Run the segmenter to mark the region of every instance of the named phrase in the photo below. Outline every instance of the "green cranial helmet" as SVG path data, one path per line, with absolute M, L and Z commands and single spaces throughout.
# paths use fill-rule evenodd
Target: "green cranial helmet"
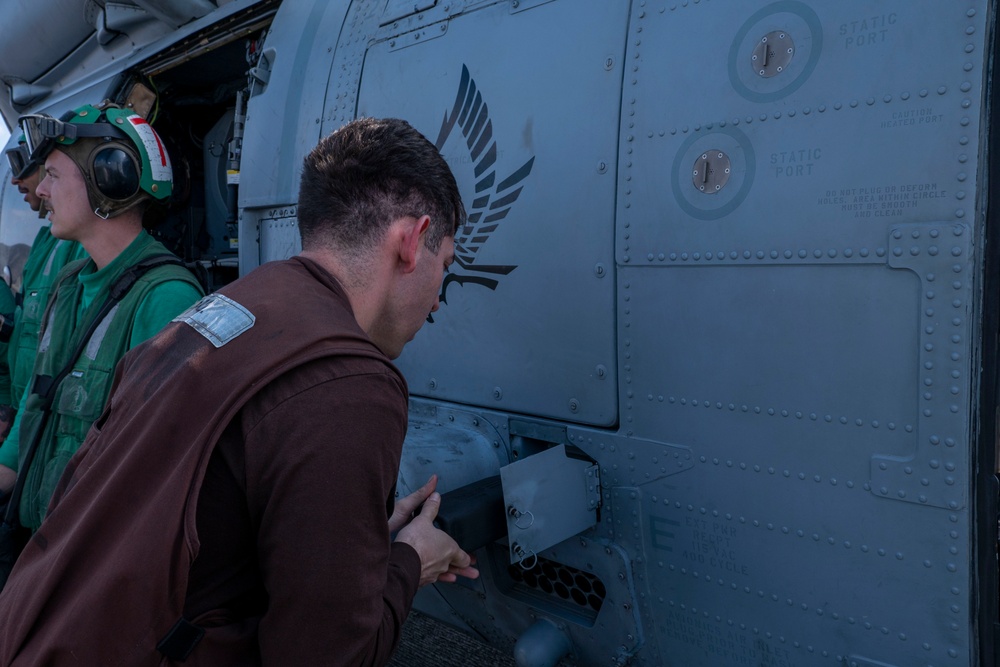
M 111 104 L 103 104 L 99 107 L 87 105 L 70 112 L 58 120 L 46 115 L 22 116 L 19 122 L 28 140 L 32 159 L 42 159 L 55 149 L 61 150 L 77 164 L 85 180 L 91 205 L 97 215 L 105 218 L 117 216 L 149 198 L 162 201 L 168 199 L 172 192 L 172 168 L 164 144 L 150 125 L 139 115 Z

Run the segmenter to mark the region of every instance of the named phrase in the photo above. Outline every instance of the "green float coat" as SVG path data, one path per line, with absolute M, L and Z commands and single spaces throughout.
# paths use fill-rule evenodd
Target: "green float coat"
M 201 288 L 190 272 L 180 266 L 168 265 L 151 269 L 137 281 L 125 297 L 105 317 L 56 391 L 50 416 L 27 476 L 21 500 L 20 515 L 22 525 L 34 530 L 40 525 L 53 490 L 66 464 L 82 443 L 90 427 L 103 410 L 112 384 L 114 368 L 126 351 L 155 334 L 168 322 L 202 296 Z M 41 336 L 33 374 L 54 377 L 71 361 L 70 356 L 90 323 L 104 304 L 110 285 L 128 268 L 149 257 L 168 253 L 166 248 L 143 232 L 127 249 L 100 271 L 90 259 L 70 263 L 58 276 Z M 9 439 L 19 444 L 19 460 L 26 452 L 41 422 L 43 399 L 30 391 L 25 394 Z
M 69 262 L 85 258 L 87 254 L 77 242 L 57 239 L 50 234 L 50 226 L 46 225 L 39 229 L 24 266 L 21 291 L 23 297 L 13 336 L 8 347 L 8 360 L 10 372 L 10 405 L 18 406 L 32 376 L 41 320 L 58 273 Z M 2 404 L 2 390 L 0 390 L 0 404 Z M 1 449 L 0 460 L 4 460 Z

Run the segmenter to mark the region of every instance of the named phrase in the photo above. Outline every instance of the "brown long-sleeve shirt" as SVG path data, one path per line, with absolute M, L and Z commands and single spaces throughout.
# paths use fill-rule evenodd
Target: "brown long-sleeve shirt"
M 231 422 L 212 455 L 201 490 L 198 509 L 199 556 L 192 565 L 184 616 L 199 625 L 259 620 L 258 643 L 264 665 L 379 665 L 387 662 L 396 645 L 419 579 L 420 561 L 408 544 L 390 545 L 386 521 L 391 506 L 406 420 L 405 390 L 396 376 L 368 360 L 324 358 L 289 371 L 256 394 Z
M 380 664 L 394 644 L 419 577 L 418 556 L 408 545 L 389 544 L 386 514 L 406 423 L 405 380 L 355 322 L 348 300 L 332 275 L 305 258 L 267 264 L 206 299 L 194 312 L 128 354 L 118 366 L 109 405 L 67 467 L 44 522 L 21 555 L 0 598 L 0 666 L 167 665 L 156 646 L 187 609 L 206 630 L 184 666 Z M 243 440 L 245 462 L 233 465 L 235 489 L 206 476 L 214 455 L 234 463 L 233 439 Z M 242 543 L 234 549 L 223 532 L 231 519 Z M 232 503 L 246 505 L 242 514 L 224 511 Z

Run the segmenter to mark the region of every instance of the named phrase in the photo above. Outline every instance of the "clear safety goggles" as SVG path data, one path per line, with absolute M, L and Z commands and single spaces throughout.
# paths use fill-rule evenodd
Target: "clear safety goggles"
M 24 136 L 30 159 L 40 164 L 53 149 L 57 142 L 70 141 L 80 138 L 92 137 L 101 138 L 129 138 L 124 131 L 106 122 L 101 122 L 90 124 L 79 124 L 62 121 L 46 114 L 32 114 L 19 117 L 18 124 Z
M 38 164 L 30 159 L 30 152 L 25 144 L 18 144 L 16 147 L 6 150 L 5 154 L 14 179 L 21 179 L 28 176 L 37 168 Z

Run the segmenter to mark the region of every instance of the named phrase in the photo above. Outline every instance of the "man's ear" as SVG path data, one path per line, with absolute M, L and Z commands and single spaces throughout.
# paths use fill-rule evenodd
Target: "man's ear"
M 400 261 L 404 273 L 409 273 L 415 270 L 420 249 L 424 242 L 425 234 L 429 228 L 430 220 L 429 215 L 424 215 L 418 218 L 407 217 L 400 220 L 403 224 L 400 242 Z

